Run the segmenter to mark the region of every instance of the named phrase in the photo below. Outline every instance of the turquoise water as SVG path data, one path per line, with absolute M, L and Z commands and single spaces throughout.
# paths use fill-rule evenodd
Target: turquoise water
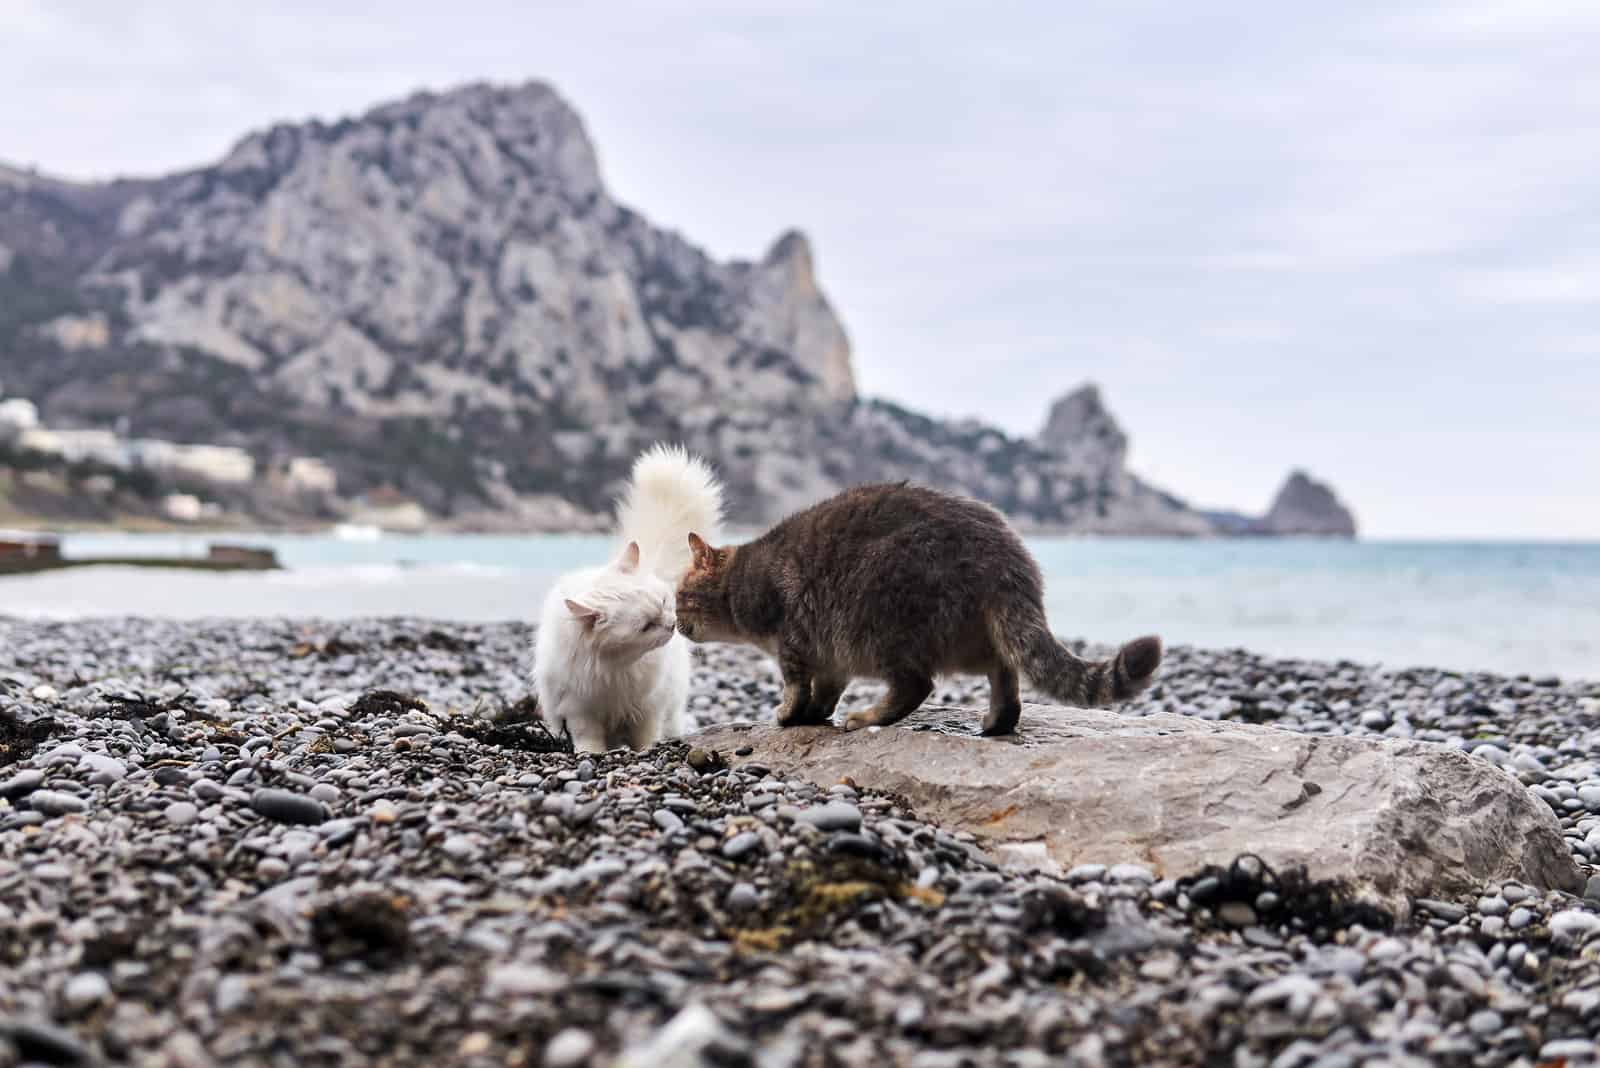
M 1058 632 L 1109 642 L 1152 631 L 1172 643 L 1245 648 L 1283 655 L 1600 679 L 1600 544 L 1447 544 L 1288 540 L 1192 541 L 1042 538 L 1029 541 L 1046 575 L 1048 612 Z M 0 613 L 65 618 L 90 615 L 349 617 L 403 615 L 474 621 L 534 618 L 548 584 L 563 571 L 605 559 L 611 543 L 597 536 L 387 536 L 375 541 L 342 540 L 329 536 L 233 536 L 224 540 L 273 546 L 288 570 L 277 573 L 220 574 L 101 567 L 0 579 Z M 210 538 L 157 535 L 83 535 L 67 539 L 68 555 L 202 553 Z

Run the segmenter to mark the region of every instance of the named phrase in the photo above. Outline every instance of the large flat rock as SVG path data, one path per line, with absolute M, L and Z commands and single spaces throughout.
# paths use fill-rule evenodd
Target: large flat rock
M 1264 726 L 1212 722 L 1166 714 L 1134 718 L 1103 711 L 1028 705 L 1018 734 L 1001 740 L 974 737 L 980 711 L 928 706 L 899 726 L 849 734 L 834 728 L 736 724 L 702 731 L 689 741 L 721 752 L 734 765 L 757 761 L 781 775 L 831 785 L 847 777 L 859 786 L 900 793 L 925 818 L 974 833 L 1001 863 L 1061 872 L 1079 863 L 1141 863 L 1161 877 L 1179 876 L 1253 852 L 1274 866 L 1305 864 L 1313 877 L 1344 879 L 1360 894 L 1405 916 L 1414 897 L 1445 897 L 1478 891 L 1487 883 L 1513 880 L 1541 888 L 1581 892 L 1583 883 L 1550 809 L 1503 770 L 1436 743 L 1306 735 Z

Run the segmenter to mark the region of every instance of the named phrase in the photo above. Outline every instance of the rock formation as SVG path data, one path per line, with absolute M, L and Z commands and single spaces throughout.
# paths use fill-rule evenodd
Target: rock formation
M 1249 853 L 1278 868 L 1305 864 L 1312 878 L 1340 880 L 1401 916 L 1415 897 L 1446 898 L 1507 881 L 1578 893 L 1584 884 L 1550 808 L 1505 772 L 1456 749 L 1435 743 L 1313 736 L 1263 726 L 1217 723 L 1163 713 L 1134 718 L 1107 711 L 1029 705 L 1018 734 L 1002 740 L 975 737 L 980 710 L 927 707 L 897 727 L 848 734 L 831 727 L 725 726 L 702 731 L 691 743 L 723 753 L 733 765 L 754 761 L 782 777 L 807 779 L 825 787 L 847 778 L 859 786 L 903 796 L 922 817 L 971 833 L 1003 864 L 1061 873 L 1083 863 L 1144 865 L 1158 878 L 1181 875 Z
M 1351 538 L 1356 535 L 1356 524 L 1353 515 L 1342 503 L 1329 486 L 1311 479 L 1305 472 L 1297 470 L 1292 472 L 1277 494 L 1268 512 L 1261 522 L 1265 533 L 1280 535 L 1306 535 Z
M 1050 409 L 1046 422 L 1037 439 L 1041 446 L 1052 451 L 1075 457 L 1088 466 L 1102 470 L 1122 470 L 1125 465 L 1129 442 L 1126 434 L 1104 405 L 1098 386 L 1089 382 L 1057 400 Z

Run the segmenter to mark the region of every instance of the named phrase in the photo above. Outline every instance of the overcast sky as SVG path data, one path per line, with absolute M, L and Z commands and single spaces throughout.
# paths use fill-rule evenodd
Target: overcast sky
M 1262 509 L 1291 465 L 1333 482 L 1372 536 L 1600 538 L 1600 2 L 1567 0 L 1311 5 L 1222 0 L 1200 15 L 1172 2 L 777 2 L 556 4 L 391 1 L 381 4 L 0 0 L 0 159 L 75 178 L 154 173 L 215 161 L 243 132 L 279 120 L 348 115 L 409 91 L 475 80 L 548 79 L 584 114 L 617 197 L 721 256 L 754 256 L 790 225 L 812 236 L 822 283 L 849 327 L 863 390 L 944 415 L 972 415 L 1031 434 L 1054 395 L 1094 379 L 1131 435 L 1134 469 L 1197 503 Z

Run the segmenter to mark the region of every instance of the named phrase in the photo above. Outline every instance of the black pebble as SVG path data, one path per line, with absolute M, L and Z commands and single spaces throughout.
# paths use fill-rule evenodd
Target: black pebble
M 833 834 L 827 841 L 827 847 L 830 852 L 878 860 L 885 852 L 881 844 L 864 835 L 846 832 Z
M 0 798 L 12 800 L 24 797 L 41 787 L 45 778 L 42 772 L 34 769 L 26 769 L 4 782 L 0 782 Z
M 53 1065 L 70 1066 L 89 1064 L 94 1059 L 91 1051 L 71 1032 L 44 1022 L 0 1017 L 0 1035 L 8 1035 L 24 1061 L 35 1061 Z
M 251 806 L 259 815 L 283 823 L 312 825 L 321 824 L 327 820 L 328 814 L 324 805 L 315 799 L 301 794 L 278 789 L 262 788 L 255 791 L 251 799 Z

